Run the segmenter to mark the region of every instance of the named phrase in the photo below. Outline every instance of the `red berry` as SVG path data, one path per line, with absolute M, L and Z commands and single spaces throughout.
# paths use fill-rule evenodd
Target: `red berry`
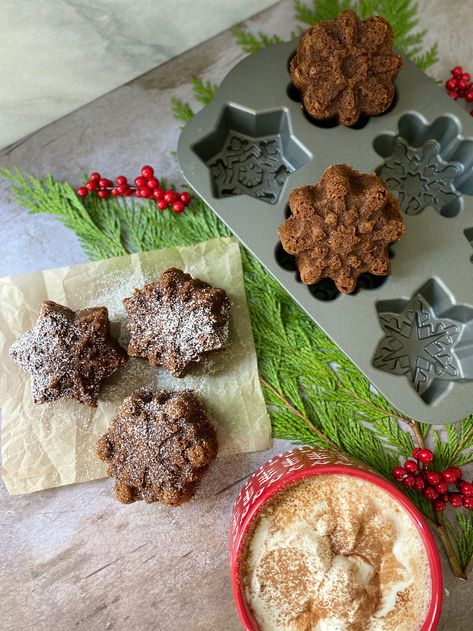
M 136 179 L 135 177 L 134 183 L 139 190 L 147 185 L 147 180 L 143 177 L 137 177 Z
M 454 77 L 458 78 L 462 76 L 463 74 L 463 68 L 460 66 L 455 66 L 451 72 Z
M 106 190 L 99 190 L 98 193 L 97 193 L 100 198 L 104 199 L 109 197 L 109 192 Z
M 127 185 L 119 185 L 117 189 L 119 194 L 122 195 L 126 195 L 129 189 Z
M 134 192 L 135 197 L 139 198 L 141 197 L 141 193 L 140 189 L 136 189 Z
M 433 507 L 435 511 L 440 512 L 444 511 L 446 508 L 446 504 L 444 500 L 442 499 L 436 499 L 433 503 Z
M 151 189 L 157 189 L 159 186 L 159 181 L 157 178 L 151 177 L 147 182 L 147 186 Z
M 470 82 L 463 80 L 463 78 L 458 81 L 457 88 L 460 90 L 464 90 L 468 88 L 468 83 Z
M 462 474 L 462 472 L 460 468 L 458 467 L 450 467 L 448 470 L 455 476 L 455 480 L 457 480 L 461 478 Z
M 164 199 L 165 193 L 165 191 L 164 190 L 160 188 L 155 188 L 157 189 L 154 189 L 153 195 L 155 199 L 160 200 Z
M 130 196 L 133 195 L 133 190 L 127 187 L 125 187 L 126 189 L 124 193 L 122 193 L 126 196 Z
M 416 462 L 411 460 L 407 460 L 404 465 L 404 469 L 409 473 L 414 473 L 418 470 L 418 466 Z
M 442 481 L 435 485 L 435 489 L 441 494 L 444 494 L 448 492 L 448 485 L 446 482 Z
M 110 180 L 106 178 L 101 178 L 99 181 L 99 185 L 101 188 L 105 188 L 110 187 L 113 185 L 113 182 Z
M 457 486 L 460 492 L 461 493 L 465 496 L 469 497 L 473 497 L 473 484 L 462 480 L 460 480 L 457 484 Z
M 98 182 L 101 178 L 101 177 L 100 173 L 96 172 L 92 172 L 89 177 L 89 180 L 92 181 L 96 181 Z
M 175 213 L 181 213 L 185 210 L 185 206 L 181 201 L 177 201 L 173 203 L 172 208 Z
M 426 449 L 420 449 L 417 455 L 417 459 L 424 463 L 428 463 L 432 462 L 433 458 L 433 454 L 430 450 Z
M 419 476 L 417 476 L 415 480 L 415 484 L 414 487 L 417 491 L 421 491 L 423 490 L 425 486 L 425 482 L 423 478 Z
M 463 73 L 461 78 L 464 82 L 465 81 L 469 82 L 471 78 L 471 75 L 468 73 Z
M 165 192 L 164 199 L 168 204 L 173 204 L 176 200 L 177 202 L 177 195 L 174 191 L 170 190 Z
M 399 466 L 392 469 L 392 476 L 395 480 L 399 481 L 403 479 L 406 473 L 405 468 Z
M 86 187 L 81 187 L 77 189 L 77 194 L 81 197 L 85 197 L 88 195 L 89 189 Z
M 473 498 L 471 497 L 464 497 L 462 501 L 463 501 L 463 506 L 468 509 L 473 509 Z
M 163 210 L 167 209 L 168 205 L 166 201 L 163 199 L 157 201 L 157 205 L 159 209 Z
M 151 166 L 147 165 L 146 165 L 142 167 L 141 171 L 141 175 L 147 180 L 153 177 L 154 175 L 154 170 Z
M 450 78 L 445 82 L 445 86 L 447 90 L 451 91 L 456 89 L 458 85 L 458 80 L 455 78 Z
M 180 199 L 182 203 L 186 206 L 188 206 L 192 198 L 192 197 L 188 192 L 184 192 L 180 194 Z
M 427 471 L 425 474 L 426 481 L 430 484 L 434 486 L 440 483 L 441 479 L 440 475 L 436 472 L 431 471 Z
M 469 90 L 466 94 L 465 97 L 466 101 L 470 103 L 471 102 L 473 102 L 473 90 Z
M 412 456 L 417 459 L 418 459 L 418 455 L 421 450 L 421 448 L 415 448 L 412 452 Z
M 113 188 L 111 191 L 112 196 L 120 196 L 120 193 L 118 189 L 117 188 Z
M 124 176 L 121 175 L 116 178 L 116 182 L 118 186 L 123 186 L 127 185 L 127 178 Z
M 146 186 L 140 189 L 140 193 L 142 198 L 149 198 L 153 196 L 153 191 L 149 188 Z
M 427 500 L 432 501 L 438 498 L 439 493 L 432 487 L 431 486 L 427 486 L 423 491 L 423 495 Z
M 415 485 L 415 478 L 414 476 L 409 474 L 402 480 L 402 485 L 403 483 L 406 487 L 413 488 Z
M 87 189 L 91 191 L 95 191 L 98 189 L 98 185 L 96 181 L 94 180 L 89 180 L 86 185 Z
M 458 92 L 454 91 L 449 91 L 448 94 L 452 100 L 456 100 L 460 97 L 459 96 Z
M 452 506 L 457 508 L 462 506 L 462 498 L 460 494 L 456 493 L 450 493 L 448 497 L 448 499 Z
M 456 481 L 456 476 L 454 472 L 450 469 L 447 469 L 441 473 L 441 475 L 443 479 L 446 483 L 450 484 Z

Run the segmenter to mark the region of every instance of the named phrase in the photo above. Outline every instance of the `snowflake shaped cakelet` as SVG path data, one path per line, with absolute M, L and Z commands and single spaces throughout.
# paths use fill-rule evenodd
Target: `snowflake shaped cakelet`
M 395 79 L 402 65 L 402 57 L 392 50 L 393 32 L 389 23 L 379 15 L 361 21 L 353 10 L 347 9 L 333 20 L 317 22 L 301 36 L 296 54 L 291 61 L 290 72 L 294 85 L 301 91 L 304 108 L 312 118 L 321 120 L 336 117 L 340 123 L 349 126 L 354 125 L 362 114 L 369 116 L 380 114 L 389 108 L 393 101 L 395 93 Z
M 427 207 L 432 207 L 440 214 L 446 216 L 455 216 L 461 210 L 461 196 L 455 187 L 455 181 L 464 171 L 463 165 L 459 163 L 446 163 L 440 157 L 440 145 L 435 139 L 429 139 L 423 146 L 415 148 L 411 147 L 401 138 L 397 138 L 395 142 L 393 152 L 385 161 L 379 173 L 392 190 L 398 191 L 398 197 L 402 211 L 407 214 L 412 215 L 420 213 Z
M 350 293 L 355 289 L 357 280 L 361 274 L 367 272 L 380 276 L 386 276 L 390 270 L 388 246 L 402 236 L 405 230 L 398 202 L 382 180 L 374 174 L 359 173 L 347 164 L 329 166 L 317 183 L 296 189 L 291 192 L 289 203 L 292 214 L 279 229 L 281 244 L 286 252 L 295 256 L 302 282 L 309 285 L 331 277 L 340 293 Z
M 228 349 L 230 302 L 224 290 L 215 288 L 201 280 L 193 278 L 179 269 L 172 268 L 165 271 L 159 279 L 153 283 L 148 284 L 141 290 L 136 289 L 132 296 L 123 301 L 128 314 L 128 325 L 131 335 L 128 350 L 130 356 L 146 358 L 152 365 L 165 367 L 174 377 L 184 377 L 194 365 L 205 363 L 214 354 Z
M 97 456 L 108 463 L 108 475 L 115 477 L 115 495 L 118 500 L 127 504 L 141 499 L 149 503 L 159 501 L 169 505 L 178 505 L 189 500 L 195 493 L 200 481 L 217 454 L 218 443 L 215 429 L 196 394 L 192 390 L 174 391 L 158 391 L 147 387 L 135 391 L 123 401 L 108 430 L 97 442 Z
M 34 403 L 42 403 L 54 401 L 62 397 L 70 397 L 84 404 L 96 407 L 102 381 L 127 362 L 127 355 L 124 349 L 111 338 L 108 311 L 104 306 L 75 311 L 51 301 L 44 301 L 36 325 L 17 340 L 10 349 L 10 355 L 32 378 L 32 395 Z
M 455 352 L 455 346 L 460 336 L 461 328 L 456 321 L 443 317 L 437 317 L 425 298 L 420 293 L 407 303 L 401 313 L 379 312 L 379 319 L 385 335 L 378 345 L 373 362 L 375 367 L 397 375 L 406 375 L 417 393 L 424 398 L 435 380 L 454 381 L 462 378 L 462 370 Z

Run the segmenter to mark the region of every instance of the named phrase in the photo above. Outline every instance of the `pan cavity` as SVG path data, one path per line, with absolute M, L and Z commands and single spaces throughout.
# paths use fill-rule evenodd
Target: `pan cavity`
M 391 133 L 377 136 L 373 143 L 375 151 L 384 159 L 384 163 L 376 169 L 377 173 L 398 196 L 402 212 L 409 215 L 416 215 L 431 207 L 441 215 L 448 218 L 456 217 L 463 209 L 463 195 L 473 195 L 473 139 L 463 139 L 461 135 L 461 125 L 457 119 L 450 115 L 441 116 L 429 124 L 419 114 L 411 113 L 402 116 L 399 120 L 397 134 Z
M 373 360 L 374 367 L 392 374 L 406 376 L 411 386 L 427 405 L 434 404 L 449 391 L 455 382 L 473 381 L 473 309 L 467 306 L 455 304 L 450 294 L 438 279 L 430 279 L 409 299 L 390 300 L 378 302 L 376 306 L 380 325 L 384 332 L 384 336 L 377 346 Z
M 307 163 L 312 157 L 311 153 L 306 149 L 293 133 L 288 112 L 284 109 L 259 112 L 252 111 L 236 105 L 231 104 L 225 106 L 213 131 L 194 145 L 192 149 L 208 167 L 212 185 L 212 191 L 215 198 L 220 198 L 238 195 L 248 195 L 274 205 L 277 201 L 289 175 Z

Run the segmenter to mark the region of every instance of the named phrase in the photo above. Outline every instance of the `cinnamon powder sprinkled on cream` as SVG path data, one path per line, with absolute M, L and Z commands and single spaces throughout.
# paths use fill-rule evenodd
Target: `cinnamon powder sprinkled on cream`
M 247 600 L 262 631 L 418 631 L 424 620 L 430 598 L 430 574 L 426 552 L 419 534 L 408 516 L 388 494 L 368 482 L 344 475 L 321 475 L 289 487 L 262 510 L 252 530 L 242 568 L 242 574 Z

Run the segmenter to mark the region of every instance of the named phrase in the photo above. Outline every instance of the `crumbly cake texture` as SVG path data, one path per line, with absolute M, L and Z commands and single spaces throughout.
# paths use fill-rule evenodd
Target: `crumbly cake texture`
M 217 455 L 218 445 L 215 429 L 196 394 L 192 390 L 172 391 L 160 391 L 141 387 L 124 400 L 108 430 L 97 442 L 97 456 L 108 463 L 108 475 L 115 477 L 115 497 L 121 502 L 127 504 L 139 500 L 149 503 L 158 501 L 170 505 L 179 505 L 189 500 L 195 493 L 205 472 Z
M 32 376 L 31 388 L 33 401 L 38 404 L 54 401 L 62 397 L 69 397 L 89 406 L 96 407 L 103 380 L 111 375 L 127 362 L 127 352 L 111 337 L 108 310 L 104 307 L 95 307 L 75 311 L 52 301 L 44 301 L 36 325 L 17 340 L 10 349 L 10 357 Z
M 128 314 L 128 326 L 131 336 L 128 348 L 129 356 L 145 358 L 153 365 L 162 366 L 176 377 L 184 377 L 193 366 L 206 362 L 212 354 L 228 349 L 230 302 L 224 290 L 214 287 L 203 281 L 196 279 L 176 268 L 170 268 L 155 282 L 145 285 L 143 289 L 136 289 L 133 295 L 123 301 Z
M 282 245 L 285 251 L 295 256 L 302 283 L 313 284 L 324 278 L 331 278 L 340 292 L 351 293 L 355 288 L 358 277 L 365 271 L 382 277 L 390 272 L 388 246 L 404 235 L 405 229 L 398 201 L 376 174 L 362 174 L 346 164 L 330 166 L 317 183 L 296 189 L 291 192 L 289 203 L 292 214 L 278 230 Z
M 340 123 L 349 126 L 354 125 L 362 114 L 369 116 L 380 114 L 388 109 L 392 103 L 395 93 L 395 79 L 402 66 L 402 57 L 392 51 L 393 32 L 389 23 L 383 17 L 375 16 L 361 21 L 353 10 L 347 9 L 333 20 L 318 22 L 304 32 L 300 38 L 296 54 L 291 61 L 290 72 L 293 83 L 301 91 L 304 108 L 312 118 L 323 120 L 336 117 Z

